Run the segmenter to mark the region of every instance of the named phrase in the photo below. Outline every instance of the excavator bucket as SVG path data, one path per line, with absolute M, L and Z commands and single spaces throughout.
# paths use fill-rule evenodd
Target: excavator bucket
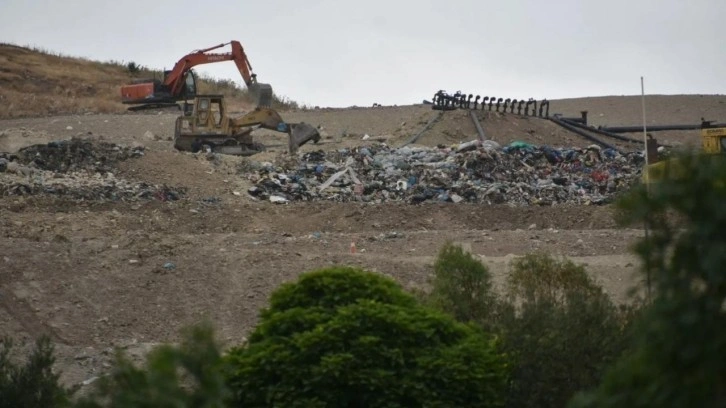
M 316 144 L 320 139 L 320 135 L 317 129 L 313 125 L 302 122 L 295 124 L 291 124 L 291 130 L 289 138 L 289 152 L 292 154 L 296 153 L 299 148 L 306 143 L 311 140 Z
M 271 107 L 273 96 L 272 86 L 270 84 L 258 83 L 250 87 L 253 94 L 256 100 L 258 107 Z

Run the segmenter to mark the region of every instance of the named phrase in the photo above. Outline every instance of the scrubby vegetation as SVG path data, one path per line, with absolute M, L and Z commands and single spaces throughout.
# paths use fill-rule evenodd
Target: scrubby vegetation
M 70 56 L 35 47 L 23 47 L 11 44 L 0 43 L 0 63 L 3 68 L 0 72 L 0 100 L 6 108 L 0 111 L 0 119 L 5 118 L 65 114 L 104 113 L 116 113 L 125 112 L 128 107 L 120 102 L 120 86 L 135 79 L 144 78 L 163 78 L 162 69 L 152 69 L 133 61 L 96 61 L 85 58 Z M 198 74 L 198 92 L 223 94 L 229 99 L 228 104 L 234 109 L 250 109 L 253 101 L 241 79 L 220 79 Z M 275 94 L 273 98 L 273 108 L 278 109 L 300 109 L 304 107 L 281 95 Z
M 59 383 L 59 375 L 52 370 L 55 361 L 53 345 L 48 337 L 42 337 L 37 340 L 33 349 L 24 364 L 18 364 L 10 358 L 13 347 L 13 341 L 5 336 L 0 342 L 0 408 L 14 408 L 18 407 L 35 408 L 56 407 L 68 405 L 70 391 L 63 388 Z
M 726 353 L 726 242 L 726 161 L 720 156 L 690 155 L 679 157 L 684 170 L 679 177 L 653 186 L 649 190 L 642 186 L 621 203 L 620 220 L 627 225 L 646 225 L 651 231 L 649 239 L 640 242 L 636 249 L 643 262 L 645 274 L 650 274 L 654 292 L 651 304 L 639 317 L 634 332 L 633 348 L 609 370 L 602 384 L 594 391 L 579 396 L 570 407 L 726 407 L 726 365 L 723 358 Z
M 726 262 L 726 212 L 726 161 L 719 158 L 683 157 L 684 176 L 652 186 L 650 192 L 640 187 L 619 202 L 621 223 L 647 225 L 651 233 L 635 248 L 654 287 L 648 302 L 622 307 L 615 305 L 581 265 L 545 254 L 531 254 L 512 261 L 505 290 L 495 294 L 487 268 L 474 256 L 449 243 L 437 255 L 430 289 L 421 300 L 404 291 L 397 283 L 381 275 L 354 268 L 338 267 L 304 273 L 297 281 L 282 285 L 273 295 L 249 341 L 222 353 L 210 328 L 190 331 L 181 346 L 164 346 L 151 354 L 145 367 L 134 367 L 120 355 L 114 370 L 89 397 L 75 403 L 85 407 L 178 406 L 325 407 L 329 406 L 586 407 L 725 407 L 726 365 L 721 361 L 726 349 L 726 279 L 722 269 Z M 42 342 L 23 368 L 10 364 L 6 352 L 0 354 L 0 400 L 27 406 L 66 406 L 68 392 L 57 385 L 58 377 L 50 371 L 53 350 Z
M 617 308 L 603 291 L 587 274 L 584 268 L 564 259 L 559 260 L 545 254 L 531 254 L 515 260 L 511 266 L 505 291 L 499 296 L 493 292 L 490 273 L 481 262 L 459 247 L 449 243 L 442 248 L 435 263 L 431 290 L 428 301 L 441 307 L 462 321 L 472 321 L 502 337 L 504 350 L 511 359 L 513 368 L 507 401 L 507 407 L 563 407 L 576 392 L 597 385 L 609 363 L 618 357 L 626 347 L 630 314 Z

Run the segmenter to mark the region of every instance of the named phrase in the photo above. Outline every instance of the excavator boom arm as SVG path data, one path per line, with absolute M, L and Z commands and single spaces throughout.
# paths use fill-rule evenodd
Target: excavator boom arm
M 186 55 L 177 61 L 172 70 L 166 74 L 162 84 L 154 80 L 148 80 L 125 85 L 121 87 L 122 102 L 128 104 L 139 104 L 150 107 L 160 104 L 176 104 L 177 101 L 191 97 L 196 94 L 196 87 L 188 82 L 188 74 L 193 67 L 199 65 L 227 61 L 233 61 L 238 69 L 250 93 L 256 100 L 258 107 L 271 107 L 273 100 L 272 87 L 268 84 L 258 83 L 248 58 L 240 42 L 234 40 L 229 42 L 194 51 Z M 224 53 L 209 53 L 230 44 L 232 51 Z
M 183 85 L 185 76 L 189 70 L 198 65 L 227 61 L 234 61 L 245 83 L 249 87 L 253 87 L 256 83 L 256 76 L 252 71 L 251 65 L 239 41 L 231 41 L 230 43 L 218 45 L 190 53 L 180 59 L 166 78 L 164 84 L 168 86 L 174 95 L 179 93 Z M 232 49 L 231 53 L 208 53 L 208 51 L 214 50 L 222 47 L 231 43 Z

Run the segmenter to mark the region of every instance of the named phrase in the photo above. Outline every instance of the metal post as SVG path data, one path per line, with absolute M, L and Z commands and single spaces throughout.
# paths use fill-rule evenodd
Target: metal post
M 647 128 L 645 104 L 644 79 L 642 75 L 641 77 L 641 95 L 642 105 L 643 127 L 644 146 L 646 147 L 645 158 L 645 171 L 647 175 L 649 162 L 647 151 Z M 651 297 L 651 269 L 649 260 L 651 255 L 647 253 L 646 264 L 646 273 L 647 293 L 648 301 Z M 646 216 L 645 226 L 645 237 L 647 243 L 649 240 L 648 220 Z M 648 176 L 648 181 L 646 184 L 646 191 L 649 198 L 650 196 L 650 181 Z
M 476 128 L 478 135 L 479 140 L 482 142 L 486 140 L 486 137 L 480 123 L 473 110 L 470 110 L 470 115 L 473 122 Z

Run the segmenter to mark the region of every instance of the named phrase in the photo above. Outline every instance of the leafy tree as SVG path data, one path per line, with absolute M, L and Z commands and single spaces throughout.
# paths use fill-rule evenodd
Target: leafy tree
M 17 407 L 36 408 L 43 408 L 64 407 L 68 405 L 70 392 L 58 383 L 60 375 L 53 372 L 52 368 L 55 361 L 54 348 L 48 337 L 42 336 L 37 340 L 33 349 L 24 365 L 17 365 L 9 358 L 13 345 L 12 339 L 6 337 L 0 341 L 0 408 L 13 408 Z
M 285 284 L 272 294 L 270 306 L 262 312 L 260 323 L 250 337 L 248 344 L 232 349 L 226 357 L 228 381 L 235 392 L 232 405 L 250 407 L 412 407 L 491 407 L 502 406 L 507 377 L 506 359 L 498 349 L 497 340 L 472 327 L 456 322 L 445 314 L 421 306 L 389 278 L 355 268 L 336 267 L 303 274 L 297 282 Z
M 465 322 L 469 321 L 486 322 L 492 313 L 495 306 L 495 297 L 492 291 L 491 275 L 487 268 L 470 254 L 464 251 L 460 246 L 447 242 L 439 252 L 434 265 L 434 276 L 431 293 L 428 297 L 429 302 L 442 310 L 452 314 L 457 320 Z
M 651 234 L 640 240 L 635 249 L 643 262 L 643 273 L 652 277 L 654 293 L 650 306 L 636 324 L 634 349 L 616 364 L 596 390 L 580 395 L 572 402 L 571 407 L 726 407 L 726 283 L 726 210 L 726 160 L 720 156 L 706 156 L 699 154 L 686 154 L 677 156 L 679 165 L 674 177 L 668 177 L 649 187 L 641 186 L 619 202 L 620 220 L 626 225 L 645 225 Z
M 451 314 L 461 321 L 475 321 L 488 330 L 499 334 L 503 340 L 502 347 L 511 360 L 511 382 L 508 388 L 507 407 L 562 407 L 577 391 L 597 385 L 609 363 L 615 360 L 627 346 L 627 323 L 631 320 L 629 310 L 619 310 L 596 283 L 587 274 L 584 268 L 567 260 L 559 260 L 544 254 L 532 254 L 519 258 L 512 262 L 503 296 L 498 297 L 492 290 L 491 275 L 486 266 L 457 246 L 447 242 L 440 251 L 435 262 L 431 292 L 424 297 L 428 302 Z
M 117 353 L 115 365 L 111 373 L 97 381 L 98 385 L 92 392 L 77 403 L 77 408 L 98 408 L 102 407 L 169 408 L 199 407 L 209 408 L 224 407 L 228 392 L 221 370 L 222 359 L 219 346 L 215 342 L 211 325 L 204 324 L 186 329 L 180 346 L 162 345 L 151 351 L 147 357 L 145 366 L 138 367 L 122 353 Z
M 598 384 L 609 365 L 622 354 L 628 345 L 627 324 L 629 320 L 627 310 L 620 310 L 588 275 L 583 267 L 565 259 L 559 260 L 544 254 L 530 254 L 513 261 L 507 284 L 505 300 L 500 306 L 499 325 L 505 340 L 506 350 L 513 358 L 513 381 L 508 400 L 508 407 L 563 407 L 577 392 L 594 386 Z

